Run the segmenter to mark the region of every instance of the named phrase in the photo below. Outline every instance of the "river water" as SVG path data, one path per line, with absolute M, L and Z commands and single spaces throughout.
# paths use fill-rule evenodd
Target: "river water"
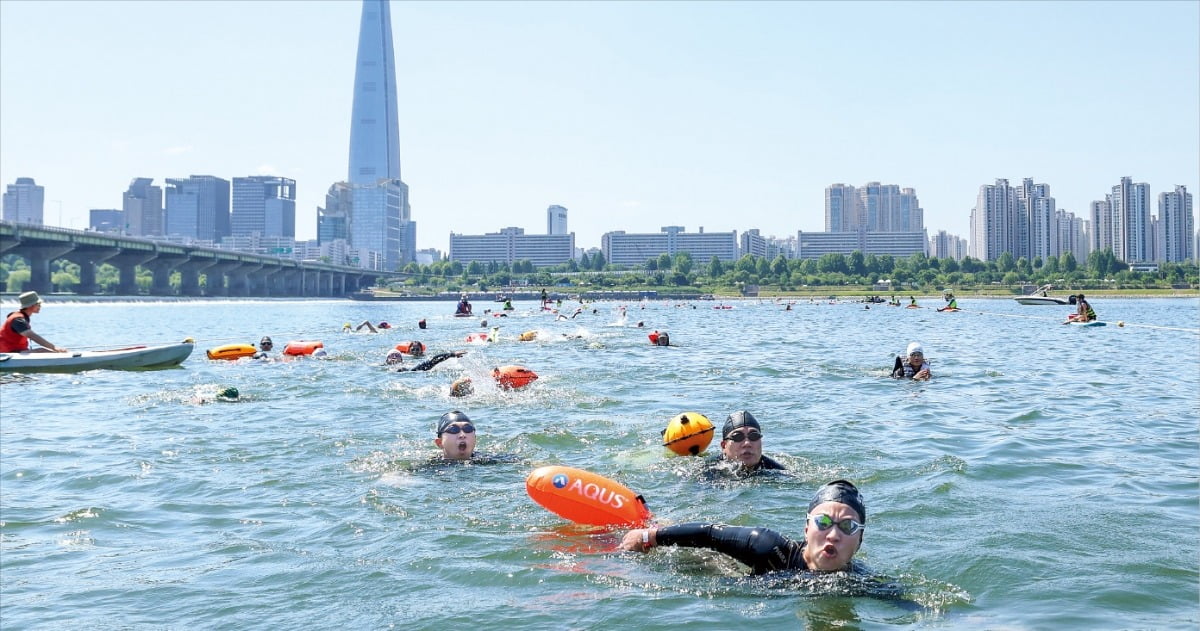
M 0 384 L 0 624 L 6 630 L 48 628 L 533 628 L 796 628 L 1196 628 L 1200 623 L 1200 299 L 1098 299 L 1092 303 L 1107 327 L 1060 326 L 1070 307 L 1021 306 L 1010 300 L 961 299 L 958 314 L 847 303 L 703 302 L 597 303 L 564 322 L 527 301 L 501 319 L 498 343 L 467 344 L 482 318 L 450 318 L 454 303 L 361 303 L 349 301 L 219 301 L 81 304 L 48 301 L 34 328 L 55 343 L 72 348 L 197 339 L 197 350 L 179 369 L 2 377 Z M 524 476 L 544 464 L 566 464 L 611 477 L 642 493 L 661 522 L 704 521 L 769 527 L 800 538 L 808 499 L 819 484 L 842 476 L 860 484 L 870 515 L 861 560 L 906 588 L 903 601 L 864 595 L 830 582 L 742 577 L 745 568 L 711 553 L 662 547 L 648 554 L 613 553 L 617 534 L 569 526 L 526 496 Z M 791 469 L 787 476 L 741 480 L 705 479 L 699 459 L 668 456 L 659 438 L 670 417 L 686 410 L 708 415 L 717 425 L 738 408 L 752 411 L 764 425 L 764 451 Z M 475 419 L 481 451 L 511 455 L 517 462 L 427 468 L 437 416 L 458 407 Z M 323 340 L 329 360 L 213 362 L 202 350 L 230 342 L 255 342 L 261 337 Z M 469 350 L 429 372 L 395 373 L 380 365 L 388 348 L 415 338 L 435 350 Z M 887 370 L 910 339 L 923 342 L 935 376 L 930 383 L 893 382 Z M 493 365 L 527 365 L 542 377 L 526 390 L 505 393 L 489 385 Z M 367 319 L 396 325 L 380 334 L 342 334 L 342 325 Z M 447 396 L 451 380 L 472 375 L 478 392 L 464 400 Z M 225 384 L 240 388 L 240 402 L 213 402 L 213 392 Z M 645 335 L 667 329 L 677 347 L 653 347 Z M 528 329 L 540 331 L 533 343 L 515 340 Z

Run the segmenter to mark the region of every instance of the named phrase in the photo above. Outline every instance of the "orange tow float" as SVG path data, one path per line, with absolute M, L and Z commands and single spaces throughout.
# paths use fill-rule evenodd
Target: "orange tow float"
M 507 365 L 493 369 L 493 377 L 501 388 L 506 390 L 519 389 L 524 387 L 537 380 L 538 376 L 535 372 L 523 366 L 515 365 Z
M 546 466 L 534 470 L 526 479 L 526 491 L 534 501 L 551 512 L 577 524 L 604 526 L 643 526 L 653 517 L 642 497 L 620 483 L 591 472 L 564 466 Z
M 301 340 L 297 341 L 290 341 L 284 349 L 283 354 L 293 356 L 304 356 L 311 355 L 319 348 L 324 348 L 323 342 L 319 341 L 308 341 Z

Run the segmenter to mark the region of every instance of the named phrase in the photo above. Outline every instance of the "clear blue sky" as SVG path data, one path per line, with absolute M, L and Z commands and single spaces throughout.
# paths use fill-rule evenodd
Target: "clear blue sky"
M 449 232 L 478 234 L 513 225 L 544 234 L 546 206 L 564 204 L 579 247 L 597 247 L 604 231 L 654 232 L 667 224 L 718 231 L 757 229 L 779 236 L 823 229 L 823 194 L 828 184 L 878 181 L 917 189 L 929 230 L 968 236 L 969 213 L 981 184 L 1029 177 L 1048 184 L 1060 207 L 1081 216 L 1124 175 L 1150 184 L 1153 196 L 1181 184 L 1200 194 L 1200 2 L 729 3 L 725 2 L 392 2 L 403 179 L 409 184 L 419 246 L 447 250 Z M 330 184 L 346 178 L 352 84 L 361 4 L 356 1 L 59 2 L 0 0 L 0 183 L 31 176 L 46 187 L 46 221 L 78 228 L 85 227 L 89 208 L 117 208 L 131 178 L 209 174 L 227 178 L 267 172 L 297 179 L 297 237 L 314 238 L 316 208 Z

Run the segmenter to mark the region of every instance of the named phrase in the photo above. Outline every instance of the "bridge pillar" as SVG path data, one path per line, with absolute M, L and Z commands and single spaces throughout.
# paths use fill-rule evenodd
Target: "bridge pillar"
M 244 262 L 235 270 L 229 270 L 229 295 L 242 297 L 256 295 L 252 280 L 252 274 L 262 268 L 262 264 Z
M 210 296 L 230 296 L 231 286 L 226 283 L 226 275 L 232 273 L 241 266 L 241 262 L 236 261 L 232 262 L 216 262 L 206 271 L 207 283 L 205 295 Z
M 185 260 L 186 255 L 179 255 L 171 254 L 165 255 L 160 253 L 157 258 L 145 264 L 151 271 L 153 276 L 150 292 L 151 295 L 160 296 L 174 295 L 174 291 L 170 285 L 170 275 L 179 268 Z
M 73 250 L 73 245 L 48 245 L 46 246 L 28 246 L 23 249 L 29 261 L 31 274 L 29 286 L 23 289 L 27 291 L 31 290 L 46 294 L 53 293 L 53 287 L 50 269 L 50 262 Z
M 145 263 L 154 259 L 156 255 L 154 252 L 145 252 L 132 251 L 120 253 L 108 259 L 109 263 L 119 270 L 119 280 L 116 294 L 128 296 L 138 295 L 140 293 L 136 282 L 136 266 Z
M 76 249 L 64 257 L 80 266 L 80 272 L 79 277 L 80 281 L 75 290 L 76 295 L 94 295 L 98 289 L 96 282 L 96 266 L 118 254 L 120 250 L 116 248 L 96 248 L 92 249 Z
M 280 266 L 272 266 L 268 267 L 264 267 L 254 272 L 251 278 L 251 284 L 254 290 L 254 296 L 270 297 L 277 294 L 273 287 L 273 279 L 277 278 L 282 269 Z
M 277 295 L 292 297 L 298 297 L 303 296 L 303 279 L 304 271 L 301 269 L 284 269 L 277 277 Z
M 198 297 L 202 295 L 199 284 L 200 272 L 210 267 L 215 264 L 215 259 L 190 259 L 177 266 L 181 274 L 180 296 Z

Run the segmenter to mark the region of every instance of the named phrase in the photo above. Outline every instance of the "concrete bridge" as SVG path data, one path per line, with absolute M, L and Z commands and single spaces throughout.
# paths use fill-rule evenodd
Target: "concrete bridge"
M 153 274 L 150 295 L 281 297 L 340 297 L 370 287 L 384 273 L 351 267 L 308 262 L 195 246 L 185 246 L 139 238 L 60 228 L 0 221 L 0 255 L 17 255 L 27 260 L 31 271 L 30 283 L 24 289 L 47 293 L 53 292 L 50 267 L 52 261 L 64 259 L 80 265 L 80 282 L 74 291 L 81 295 L 91 295 L 97 292 L 96 266 L 102 263 L 113 265 L 119 272 L 118 295 L 137 295 L 136 269 L 139 265 Z M 181 273 L 178 291 L 169 283 L 172 272 Z M 207 279 L 204 287 L 200 283 L 201 274 Z

